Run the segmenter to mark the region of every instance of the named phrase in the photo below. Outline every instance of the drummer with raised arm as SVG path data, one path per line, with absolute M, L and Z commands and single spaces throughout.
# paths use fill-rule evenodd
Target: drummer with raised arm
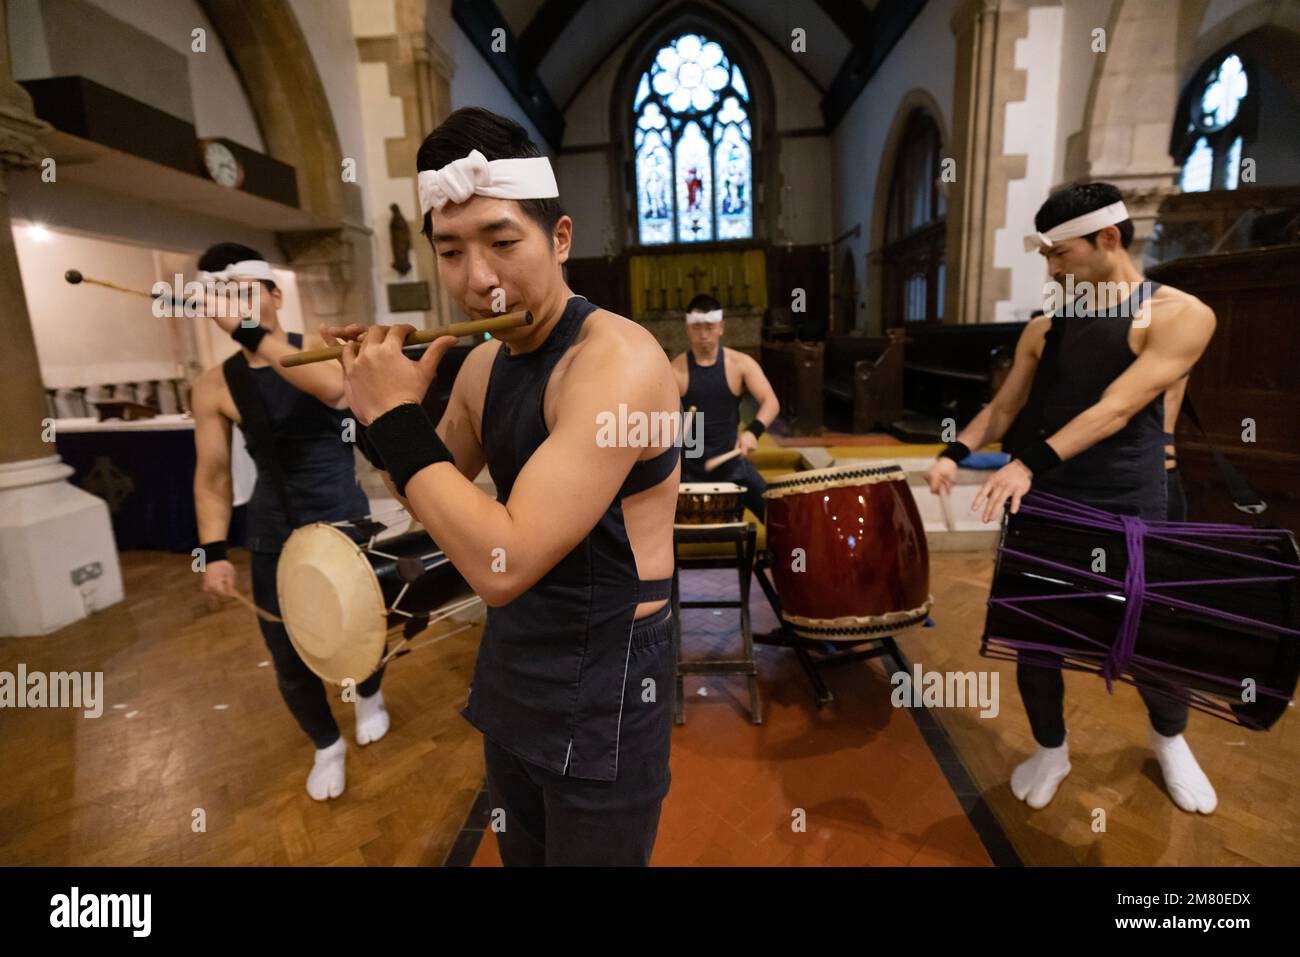
M 281 549 L 294 528 L 316 522 L 359 518 L 369 512 L 368 500 L 356 481 L 354 443 L 345 440 L 350 413 L 344 395 L 342 370 L 333 362 L 285 368 L 278 361 L 303 347 L 302 334 L 285 332 L 277 319 L 283 296 L 266 261 L 253 248 L 222 242 L 200 256 L 198 279 L 207 285 L 206 314 L 242 347 L 220 366 L 205 371 L 194 383 L 192 394 L 197 459 L 193 490 L 204 566 L 203 590 L 227 597 L 235 593 L 235 569 L 225 554 L 232 507 L 231 426 L 240 426 L 259 475 L 247 508 L 247 545 L 250 551 L 254 603 L 264 611 L 279 617 L 276 572 Z M 317 751 L 306 785 L 310 796 L 319 802 L 343 794 L 346 744 L 333 717 L 322 680 L 308 668 L 294 648 L 282 623 L 259 616 L 259 626 L 272 659 L 281 696 Z M 384 736 L 390 724 L 380 688 L 382 669 L 371 675 L 358 675 L 355 696 L 357 742 L 363 746 Z

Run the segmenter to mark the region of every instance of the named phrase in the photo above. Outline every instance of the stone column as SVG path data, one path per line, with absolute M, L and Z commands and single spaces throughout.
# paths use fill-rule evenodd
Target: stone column
M 965 0 L 950 19 L 956 47 L 952 142 L 946 154 L 956 159 L 956 180 L 949 193 L 947 219 L 945 323 L 994 322 L 997 302 L 1010 296 L 1011 273 L 1007 268 L 994 268 L 995 232 L 1005 225 L 1008 182 L 1025 177 L 1025 156 L 1003 153 L 1006 105 L 1024 98 L 1025 71 L 1015 68 L 1015 43 L 1029 32 L 1026 0 Z
M 420 143 L 451 111 L 450 81 L 455 68 L 449 44 L 453 24 L 449 0 L 385 0 L 392 5 L 393 32 L 359 35 L 356 40 L 361 63 L 383 63 L 388 79 L 388 93 L 400 100 L 403 123 L 403 135 L 385 139 L 385 165 L 378 175 L 388 180 L 409 181 L 410 199 L 400 205 L 413 216 L 408 221 L 412 241 L 411 259 L 415 269 L 403 281 L 419 280 L 429 283 L 431 309 L 424 315 L 425 327 L 462 319 L 440 281 L 431 245 L 422 237 L 415 162 Z M 377 223 L 387 224 L 389 214 L 386 208 L 375 211 Z M 379 263 L 380 270 L 386 272 L 386 263 Z
M 47 634 L 122 599 L 123 589 L 107 503 L 66 482 L 73 471 L 57 455 L 12 233 L 6 179 L 8 170 L 36 167 L 44 156 L 36 137 L 50 128 L 33 115 L 30 97 L 12 78 L 8 53 L 6 0 L 0 0 L 0 342 L 0 413 L 6 422 L 0 430 L 0 636 Z
M 1069 138 L 1066 149 L 1065 180 L 1113 182 L 1121 190 L 1135 226 L 1135 237 L 1129 253 L 1138 261 L 1154 229 L 1162 199 L 1175 192 L 1178 171 L 1169 154 L 1168 145 L 1179 92 L 1178 84 L 1180 0 L 1116 0 L 1106 28 L 1107 49 L 1096 66 L 1089 93 L 1083 129 Z

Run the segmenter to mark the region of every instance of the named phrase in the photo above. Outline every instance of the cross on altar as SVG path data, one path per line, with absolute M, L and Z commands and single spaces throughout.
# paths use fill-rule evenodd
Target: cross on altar
M 692 279 L 694 286 L 698 287 L 700 281 L 706 274 L 701 267 L 697 266 L 685 275 Z

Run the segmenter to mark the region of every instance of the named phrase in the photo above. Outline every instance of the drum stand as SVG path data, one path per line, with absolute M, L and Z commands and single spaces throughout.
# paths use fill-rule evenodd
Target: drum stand
M 755 642 L 788 647 L 794 652 L 813 687 L 818 708 L 835 700 L 820 674 L 822 669 L 883 656 L 888 654 L 901 661 L 899 650 L 892 635 L 884 635 L 851 642 L 831 642 L 806 638 L 797 634 L 792 626 L 782 617 L 780 600 L 767 572 L 774 560 L 774 554 L 766 549 L 758 553 L 753 571 L 778 621 L 778 630 L 753 636 Z M 815 659 L 809 651 L 818 653 Z
M 671 594 L 673 627 L 677 662 L 675 724 L 685 724 L 683 676 L 689 674 L 722 675 L 744 675 L 748 678 L 752 724 L 762 724 L 762 712 L 749 611 L 750 578 L 754 562 L 757 534 L 754 524 L 742 522 L 719 525 L 674 525 L 674 551 L 675 563 Z M 682 660 L 681 608 L 739 608 L 743 656 L 735 659 L 700 661 Z M 739 601 L 682 601 L 680 597 L 679 569 L 718 569 L 733 568 L 739 570 Z M 735 544 L 735 556 L 678 557 L 677 545 L 685 543 L 716 544 Z

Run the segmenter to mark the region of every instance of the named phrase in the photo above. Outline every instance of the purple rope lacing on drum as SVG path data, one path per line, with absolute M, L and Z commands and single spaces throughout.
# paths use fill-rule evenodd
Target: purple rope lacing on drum
M 1153 666 L 1186 674 L 1239 691 L 1237 684 L 1225 677 L 1152 660 L 1136 653 L 1142 607 L 1147 597 L 1158 589 L 1285 581 L 1300 575 L 1300 565 L 1230 551 L 1189 539 L 1206 538 L 1249 540 L 1280 539 L 1285 531 L 1209 523 L 1170 523 L 1118 515 L 1049 493 L 1035 492 L 1023 498 L 1019 511 L 1083 527 L 1123 534 L 1129 558 L 1123 584 L 1106 576 L 1003 546 L 998 551 L 1032 563 L 1109 585 L 1112 589 L 1069 594 L 989 599 L 989 605 L 999 605 L 1097 648 L 1096 655 L 1085 652 L 1065 653 L 1058 646 L 986 635 L 985 657 L 1101 673 L 1111 694 L 1115 680 L 1145 687 L 1158 694 L 1181 700 L 1197 710 L 1258 728 L 1260 723 L 1197 691 L 1184 688 L 1175 693 L 1141 679 L 1140 671 L 1154 679 Z M 1226 555 L 1287 570 L 1288 574 L 1146 583 L 1145 543 L 1148 538 L 1170 542 L 1194 549 Z M 1125 611 L 1114 642 L 1102 642 L 1022 608 L 1025 603 L 1106 597 L 1114 594 L 1117 585 L 1124 595 Z M 1278 633 L 1300 636 L 1300 631 L 1205 606 L 1161 593 L 1158 600 L 1175 607 Z M 1275 689 L 1259 687 L 1256 692 L 1289 701 L 1291 696 Z

